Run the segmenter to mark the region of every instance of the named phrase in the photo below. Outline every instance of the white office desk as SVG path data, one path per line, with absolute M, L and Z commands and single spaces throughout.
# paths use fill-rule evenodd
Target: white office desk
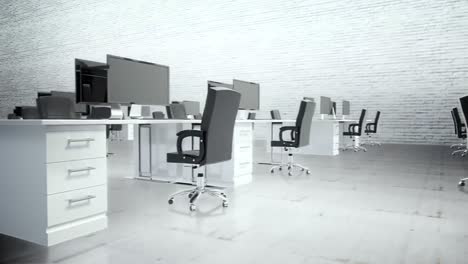
M 144 120 L 146 124 L 141 124 L 135 131 L 134 152 L 139 156 L 134 158 L 138 163 L 136 174 L 142 179 L 147 179 L 170 182 L 187 183 L 193 183 L 196 175 L 200 172 L 206 173 L 207 179 L 207 184 L 218 186 L 231 186 L 233 187 L 250 183 L 252 181 L 253 161 L 253 124 L 258 123 L 286 122 L 290 122 L 293 120 L 237 120 L 234 129 L 232 159 L 228 161 L 216 164 L 208 165 L 201 169 L 195 169 L 190 165 L 184 164 L 166 163 L 166 157 L 167 153 L 176 151 L 177 132 L 182 130 L 191 129 L 200 129 L 193 125 L 200 124 L 200 120 L 184 120 L 180 123 L 165 123 L 164 120 Z M 197 148 L 199 143 L 197 137 L 192 140 L 187 138 L 184 142 L 183 148 L 188 149 Z
M 170 181 L 178 181 L 178 173 L 182 172 L 182 180 L 187 182 L 191 181 L 191 168 L 173 164 L 177 170 L 173 171 L 165 159 L 167 152 L 176 151 L 176 131 L 190 128 L 201 120 L 0 120 L 0 147 L 3 151 L 0 160 L 0 233 L 48 246 L 101 230 L 107 227 L 107 197 L 106 124 L 136 125 L 134 147 L 143 146 L 159 153 L 149 160 L 158 167 L 148 176 Z M 252 131 L 254 123 L 288 122 L 291 120 L 237 120 L 235 127 L 233 150 L 233 160 L 207 167 L 209 184 L 230 185 L 248 184 L 252 179 Z M 147 137 L 153 142 L 139 141 L 139 127 L 149 127 L 155 130 Z M 167 165 L 169 174 L 164 174 L 164 170 L 158 169 Z M 145 156 L 138 150 L 135 158 L 140 160 L 140 155 Z

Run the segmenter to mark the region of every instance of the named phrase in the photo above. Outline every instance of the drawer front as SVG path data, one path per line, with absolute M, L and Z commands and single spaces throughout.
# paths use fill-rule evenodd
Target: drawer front
M 235 170 L 235 174 L 236 176 L 239 175 L 252 174 L 253 170 L 253 167 L 252 162 L 244 161 L 246 162 L 240 162 L 236 164 L 234 170 Z
M 106 157 L 106 139 L 105 126 L 91 126 L 73 127 L 67 126 L 69 127 L 53 127 L 49 128 L 46 135 L 47 147 L 47 162 L 56 162 L 85 159 L 94 158 Z
M 107 182 L 107 160 L 104 158 L 99 158 L 95 159 L 81 160 L 47 164 L 47 194 L 51 194 L 79 189 L 106 184 Z
M 234 139 L 235 145 L 242 146 L 251 146 L 253 143 L 253 132 L 251 127 L 241 127 L 237 128 L 237 126 L 235 130 Z
M 48 209 L 48 227 L 76 220 L 98 214 L 107 212 L 107 189 L 106 185 L 104 185 L 78 190 L 50 195 L 47 197 Z
M 234 151 L 234 157 L 237 163 L 247 162 L 246 161 L 252 162 L 253 158 L 253 151 L 251 146 L 236 146 Z

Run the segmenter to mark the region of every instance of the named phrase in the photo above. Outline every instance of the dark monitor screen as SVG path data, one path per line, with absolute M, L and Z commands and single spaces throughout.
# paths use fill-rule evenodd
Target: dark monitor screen
M 321 96 L 320 99 L 320 114 L 324 114 L 326 115 L 330 113 L 331 105 L 331 98 L 329 97 Z
M 342 115 L 350 115 L 350 102 L 345 100 L 342 103 Z
M 260 97 L 259 84 L 255 83 L 237 80 L 233 79 L 233 89 L 237 91 L 241 94 L 241 98 L 240 102 L 239 109 L 254 110 L 259 110 L 260 106 Z
M 313 97 L 303 97 L 304 100 L 308 100 L 314 102 L 315 101 Z
M 186 114 L 189 115 L 196 115 L 201 113 L 200 110 L 200 103 L 196 101 L 183 101 L 182 103 L 185 107 Z
M 143 105 L 165 105 L 169 104 L 169 67 L 152 63 L 114 56 L 112 55 L 107 55 L 107 62 L 109 66 L 108 79 L 108 101 L 111 103 L 133 103 Z
M 75 76 L 76 102 L 78 103 L 82 102 L 87 103 L 107 103 L 107 64 L 98 62 L 83 60 L 79 59 L 75 59 Z

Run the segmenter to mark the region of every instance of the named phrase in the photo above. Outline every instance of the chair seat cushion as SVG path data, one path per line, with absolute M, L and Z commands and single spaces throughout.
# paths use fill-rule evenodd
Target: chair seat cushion
M 357 132 L 343 132 L 343 135 L 346 136 L 359 136 L 361 135 Z
M 296 142 L 290 141 L 271 141 L 271 146 L 274 147 L 296 147 Z
M 187 150 L 180 154 L 177 152 L 167 153 L 167 162 L 174 163 L 181 163 L 194 164 L 198 164 L 199 150 Z

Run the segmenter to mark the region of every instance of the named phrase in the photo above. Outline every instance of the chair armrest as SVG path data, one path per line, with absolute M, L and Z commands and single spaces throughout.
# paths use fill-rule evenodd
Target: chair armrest
M 284 126 L 280 128 L 280 132 L 279 137 L 280 135 L 280 141 L 286 141 L 283 138 L 283 133 L 287 131 L 290 131 L 291 135 L 291 139 L 294 140 L 294 134 L 297 129 L 295 126 Z
M 359 124 L 355 123 L 354 124 L 350 124 L 348 128 L 348 132 L 352 133 L 353 131 L 354 133 L 354 128 L 357 127 L 359 127 Z
M 375 123 L 367 123 L 366 125 L 366 129 L 368 130 L 372 130 L 370 129 L 375 128 Z
M 204 146 L 203 140 L 204 142 L 204 135 L 205 135 L 204 131 L 196 130 L 184 130 L 177 133 L 178 138 L 177 139 L 177 151 L 179 154 L 183 154 L 182 144 L 184 139 L 188 137 L 199 137 L 200 139 L 200 148 L 202 148 L 202 146 Z M 202 154 L 202 150 L 200 149 L 200 154 Z

